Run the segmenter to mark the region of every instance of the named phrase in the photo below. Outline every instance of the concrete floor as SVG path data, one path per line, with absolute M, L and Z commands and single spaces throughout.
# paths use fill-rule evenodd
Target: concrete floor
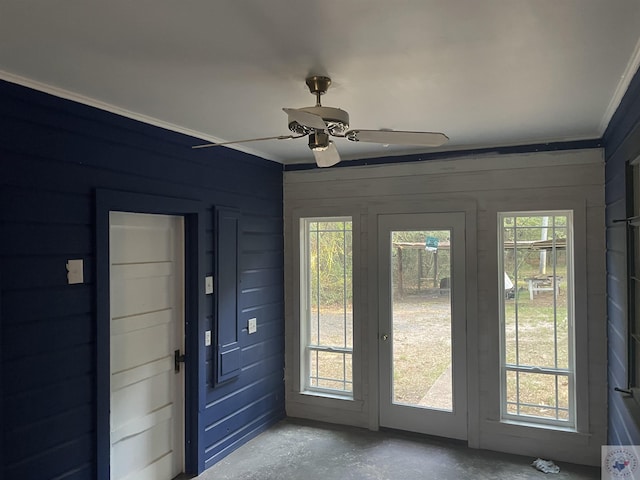
M 484 479 L 491 480 L 502 479 L 517 480 L 540 479 L 554 480 L 575 479 L 600 479 L 600 469 L 557 462 L 561 469 L 560 474 L 544 474 L 530 466 L 534 458 L 470 449 L 458 442 L 391 431 L 372 432 L 367 430 L 292 419 L 285 419 L 229 455 L 197 478 L 203 480 L 352 480 L 358 479 L 393 480 L 433 479 L 442 480 Z

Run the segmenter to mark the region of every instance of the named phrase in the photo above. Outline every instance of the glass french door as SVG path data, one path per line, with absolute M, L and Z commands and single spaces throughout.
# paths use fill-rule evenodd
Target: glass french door
M 381 426 L 459 439 L 467 439 L 465 268 L 465 214 L 460 212 L 443 213 L 378 215 L 379 272 L 379 365 L 380 405 L 379 418 Z

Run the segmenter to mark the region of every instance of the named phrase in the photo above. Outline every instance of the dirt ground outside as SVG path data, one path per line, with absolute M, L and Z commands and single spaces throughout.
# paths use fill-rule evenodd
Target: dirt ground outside
M 448 291 L 442 294 L 437 289 L 434 293 L 407 296 L 393 301 L 393 326 L 392 330 L 393 346 L 393 403 L 416 405 L 452 410 L 451 359 L 451 309 Z
M 438 288 L 432 293 L 422 293 L 418 295 L 408 295 L 394 301 L 393 311 L 393 398 L 395 403 L 427 406 L 443 409 L 451 409 L 451 314 L 450 301 L 447 293 L 441 294 Z M 320 343 L 338 346 L 352 346 L 352 336 L 350 332 L 345 332 L 343 325 L 344 316 L 336 309 L 323 309 L 317 322 L 312 322 L 311 336 L 312 344 L 317 339 L 318 321 L 320 325 Z M 345 368 L 341 353 L 322 357 L 318 368 L 319 376 L 325 378 L 341 378 Z M 330 387 L 338 383 L 328 381 L 324 385 Z M 312 370 L 316 367 L 316 363 L 312 357 Z
M 393 300 L 393 402 L 443 409 L 452 409 L 451 344 L 451 321 L 449 295 L 435 290 L 409 295 Z M 540 293 L 530 300 L 527 290 L 521 290 L 517 299 L 508 299 L 506 303 L 506 345 L 507 361 L 514 362 L 517 353 L 520 363 L 564 367 L 568 362 L 566 295 L 562 289 L 556 301 L 558 324 L 554 326 L 552 313 L 554 308 L 552 291 Z M 536 374 L 509 374 L 507 378 L 507 399 L 512 402 L 567 408 L 570 402 L 567 377 Z M 320 344 L 352 347 L 352 331 L 344 329 L 344 315 L 337 309 L 323 309 L 312 324 L 312 344 L 317 340 L 317 326 L 320 325 Z M 330 353 L 321 355 L 319 364 L 312 358 L 312 371 L 317 368 L 318 377 L 326 379 L 342 379 L 344 375 L 351 376 L 350 355 Z M 553 418 L 557 415 L 555 408 L 528 407 L 520 413 Z M 345 384 L 329 380 L 319 380 L 319 385 L 335 388 Z M 515 329 L 516 309 L 518 322 L 518 351 L 515 347 Z M 559 411 L 559 418 L 566 418 L 565 412 Z

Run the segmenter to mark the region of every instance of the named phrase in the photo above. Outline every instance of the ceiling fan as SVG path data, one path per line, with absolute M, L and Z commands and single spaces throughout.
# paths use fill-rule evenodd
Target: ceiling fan
M 316 106 L 300 108 L 282 108 L 288 116 L 288 128 L 294 134 L 249 139 L 193 146 L 194 149 L 276 139 L 281 140 L 309 137 L 309 147 L 313 153 L 318 167 L 327 167 L 335 165 L 341 160 L 338 152 L 330 137 L 345 138 L 350 141 L 400 145 L 411 145 L 431 147 L 436 147 L 448 142 L 448 137 L 444 133 L 406 131 L 349 129 L 349 114 L 340 108 L 321 106 L 321 96 L 326 93 L 331 83 L 331 79 L 326 76 L 311 76 L 306 79 L 306 83 L 311 93 L 316 96 Z

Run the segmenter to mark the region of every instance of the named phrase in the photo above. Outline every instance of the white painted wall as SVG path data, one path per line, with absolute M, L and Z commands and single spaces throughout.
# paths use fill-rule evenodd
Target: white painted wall
M 465 211 L 467 218 L 467 329 L 469 428 L 469 446 L 595 465 L 600 463 L 600 446 L 606 442 L 606 308 L 604 214 L 604 163 L 602 150 L 587 150 L 506 155 L 490 155 L 404 164 L 286 172 L 284 178 L 286 338 L 286 406 L 288 415 L 378 429 L 377 380 L 378 376 L 377 247 L 377 237 L 368 233 L 377 231 L 376 214 L 451 211 Z M 578 414 L 578 431 L 553 430 L 499 422 L 499 351 L 497 237 L 497 211 L 569 209 L 574 210 L 576 301 L 576 346 Z M 299 394 L 297 284 L 295 276 L 299 255 L 297 218 L 313 215 L 353 215 L 354 222 L 354 251 L 359 253 L 354 258 L 354 401 Z

